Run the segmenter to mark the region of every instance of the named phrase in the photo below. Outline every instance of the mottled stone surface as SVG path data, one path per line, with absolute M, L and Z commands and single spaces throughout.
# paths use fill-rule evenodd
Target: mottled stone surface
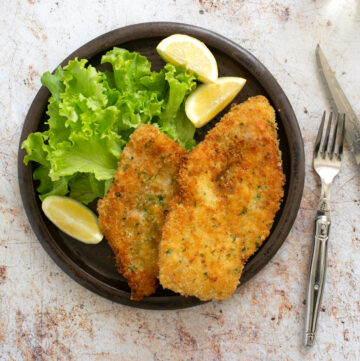
M 302 339 L 306 282 L 312 236 L 313 218 L 319 191 L 319 183 L 311 167 L 312 148 L 321 114 L 328 105 L 316 68 L 314 54 L 315 44 L 320 42 L 356 112 L 360 117 L 360 0 L 280 0 L 276 1 L 240 0 L 89 0 L 85 2 L 73 0 L 13 0 L 0 2 L 0 166 L 0 213 L 0 360 L 194 360 L 198 361 L 271 360 L 360 360 L 360 174 L 348 149 L 345 154 L 342 171 L 333 188 L 333 221 L 329 252 L 327 280 L 316 344 L 310 351 L 302 348 Z M 21 128 L 28 108 L 40 85 L 40 74 L 53 68 L 72 51 L 91 39 L 112 29 L 139 22 L 161 20 L 185 22 L 202 26 L 221 33 L 245 47 L 263 62 L 275 76 L 287 94 L 297 115 L 304 139 L 306 155 L 306 183 L 300 211 L 289 237 L 272 261 L 253 279 L 241 288 L 229 301 L 209 303 L 192 309 L 166 312 L 140 310 L 118 305 L 91 293 L 73 281 L 57 267 L 41 247 L 31 230 L 21 203 L 17 180 L 17 151 Z

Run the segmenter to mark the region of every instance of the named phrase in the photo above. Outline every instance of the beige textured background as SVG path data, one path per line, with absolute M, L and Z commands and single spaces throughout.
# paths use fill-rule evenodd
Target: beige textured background
M 315 67 L 314 48 L 320 42 L 356 112 L 360 117 L 360 0 L 277 0 L 198 0 L 57 0 L 2 0 L 0 4 L 0 213 L 0 360 L 155 360 L 231 361 L 236 360 L 266 361 L 285 360 L 360 360 L 360 175 L 350 153 L 346 152 L 342 170 L 333 187 L 333 222 L 330 242 L 327 280 L 316 344 L 311 350 L 303 350 L 302 343 L 305 292 L 314 214 L 320 186 L 311 168 L 312 148 L 322 111 L 329 106 Z M 272 261 L 231 299 L 222 303 L 214 302 L 191 309 L 164 312 L 133 309 L 116 304 L 91 293 L 76 283 L 60 270 L 43 250 L 31 230 L 20 200 L 16 170 L 18 142 L 23 121 L 30 104 L 40 86 L 40 75 L 47 70 L 51 70 L 71 52 L 89 40 L 112 29 L 139 22 L 164 20 L 182 22 L 203 26 L 230 38 L 249 50 L 269 68 L 284 89 L 293 105 L 304 137 L 306 156 L 306 181 L 302 204 L 295 224 L 287 240 Z

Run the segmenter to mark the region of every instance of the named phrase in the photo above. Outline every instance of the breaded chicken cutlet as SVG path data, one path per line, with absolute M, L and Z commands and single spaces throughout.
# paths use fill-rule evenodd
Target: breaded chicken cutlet
M 162 286 L 186 296 L 195 296 L 202 300 L 227 299 L 235 292 L 245 263 L 268 236 L 283 195 L 284 177 L 278 143 L 274 110 L 264 96 L 258 96 L 249 99 L 231 110 L 188 155 L 179 172 L 179 195 L 173 200 L 164 226 L 159 251 L 159 278 Z
M 114 251 L 119 272 L 126 278 L 131 289 L 131 300 L 139 300 L 155 292 L 158 284 L 158 245 L 160 241 L 162 229 L 169 202 L 177 192 L 178 188 L 176 179 L 180 163 L 187 152 L 184 148 L 151 125 L 141 125 L 131 136 L 129 142 L 123 150 L 114 181 L 104 198 L 98 202 L 99 221 L 101 230 Z

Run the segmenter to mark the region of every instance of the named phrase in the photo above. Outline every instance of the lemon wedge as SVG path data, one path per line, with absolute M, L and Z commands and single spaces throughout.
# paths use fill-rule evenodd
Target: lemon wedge
M 207 123 L 226 107 L 237 95 L 246 83 L 245 79 L 238 77 L 220 77 L 215 83 L 209 84 L 202 84 L 192 93 L 190 95 L 187 99 L 185 105 L 185 111 L 187 116 L 197 129 L 203 126 Z
M 162 40 L 158 45 L 156 49 L 160 56 L 166 61 L 175 65 L 179 65 L 186 68 L 188 70 L 197 74 L 200 81 L 207 83 L 215 82 L 218 77 L 218 70 L 217 63 L 213 55 L 203 42 L 195 38 L 181 34 L 174 34 Z
M 104 238 L 100 230 L 97 217 L 92 211 L 81 203 L 68 197 L 60 196 L 48 196 L 42 203 L 42 208 L 44 213 L 50 220 L 53 223 L 61 230 L 68 235 L 86 244 L 97 244 Z

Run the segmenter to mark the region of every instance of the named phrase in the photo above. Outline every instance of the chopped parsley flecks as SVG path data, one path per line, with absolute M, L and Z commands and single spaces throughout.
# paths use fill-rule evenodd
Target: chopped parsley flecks
M 243 207 L 242 212 L 241 210 L 240 215 L 245 215 L 247 212 L 248 211 L 246 207 Z

